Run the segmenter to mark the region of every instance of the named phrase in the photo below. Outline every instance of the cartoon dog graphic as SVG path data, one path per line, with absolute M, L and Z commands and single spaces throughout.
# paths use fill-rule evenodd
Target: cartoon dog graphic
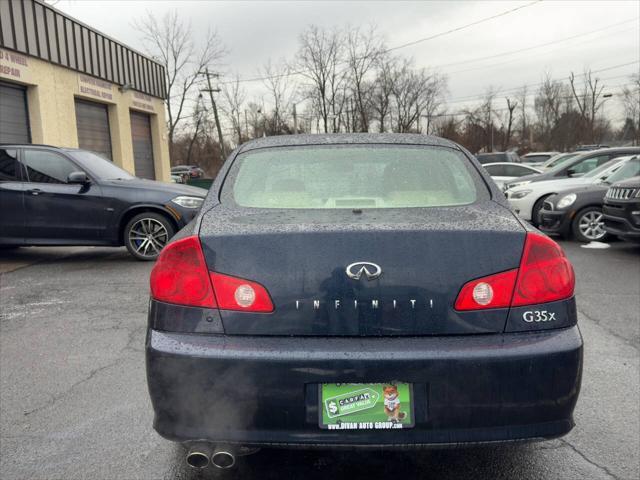
M 396 422 L 403 420 L 406 416 L 406 412 L 401 412 L 400 409 L 401 404 L 398 390 L 396 385 L 387 385 L 383 387 L 384 403 L 384 410 L 389 421 Z

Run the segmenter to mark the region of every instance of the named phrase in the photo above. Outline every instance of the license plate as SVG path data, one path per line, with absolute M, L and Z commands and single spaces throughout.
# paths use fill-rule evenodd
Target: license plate
M 392 382 L 394 383 L 357 384 L 321 384 L 319 390 L 320 411 L 319 420 L 320 428 L 331 430 L 387 430 L 409 428 L 414 427 L 413 395 L 412 385 L 408 383 Z

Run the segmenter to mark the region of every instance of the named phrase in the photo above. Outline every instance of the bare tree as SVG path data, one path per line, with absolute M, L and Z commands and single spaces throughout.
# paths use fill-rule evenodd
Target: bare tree
M 502 150 L 505 151 L 509 148 L 511 140 L 513 124 L 514 122 L 514 112 L 518 105 L 518 102 L 507 97 L 505 98 L 507 105 L 507 128 L 506 132 L 503 137 Z
M 337 120 L 336 115 L 340 113 L 344 104 L 338 97 L 346 77 L 347 69 L 339 67 L 344 58 L 343 35 L 339 30 L 328 31 L 313 25 L 300 35 L 300 47 L 297 53 L 295 62 L 301 74 L 311 82 L 309 86 L 308 93 L 318 111 L 318 115 L 322 121 L 324 132 L 335 132 L 337 127 Z M 331 129 L 329 122 L 330 117 L 332 121 Z
M 382 133 L 386 131 L 386 120 L 390 115 L 391 103 L 391 99 L 393 92 L 393 73 L 397 62 L 397 58 L 387 54 L 377 56 L 376 65 L 377 74 L 374 83 L 374 87 L 372 97 L 372 108 L 377 119 L 379 132 Z
M 589 141 L 594 143 L 595 137 L 595 130 L 596 116 L 606 99 L 602 98 L 602 94 L 605 87 L 600 82 L 598 78 L 594 78 L 590 69 L 584 72 L 583 77 L 583 84 L 580 89 L 576 84 L 576 78 L 573 71 L 569 78 L 572 95 L 576 102 L 579 111 L 590 132 Z
M 486 91 L 483 102 L 479 110 L 480 119 L 485 133 L 485 146 L 487 151 L 493 152 L 495 144 L 495 128 L 494 123 L 495 109 L 494 104 L 496 96 L 496 88 L 492 86 L 489 86 Z
M 287 122 L 288 114 L 292 109 L 295 91 L 295 86 L 291 81 L 290 72 L 290 68 L 284 61 L 275 66 L 269 59 L 263 68 L 264 84 L 269 93 L 272 109 L 271 113 L 268 118 L 270 124 L 269 129 L 269 134 L 275 134 L 288 133 L 289 130 Z M 264 112 L 266 116 L 268 112 Z
M 244 104 L 246 99 L 246 91 L 241 85 L 239 76 L 236 74 L 232 82 L 227 82 L 222 85 L 222 90 L 224 101 L 222 105 L 222 109 L 225 115 L 230 122 L 233 130 L 237 138 L 237 143 L 240 144 L 243 142 L 243 136 L 242 131 L 243 121 L 242 117 Z
M 191 161 L 194 144 L 195 144 L 203 130 L 203 124 L 206 120 L 207 111 L 202 102 L 202 93 L 198 97 L 197 102 L 192 115 L 192 127 L 190 135 L 190 140 L 188 146 L 186 158 L 186 164 L 188 165 L 192 163 Z
M 365 132 L 369 131 L 369 113 L 371 109 L 371 95 L 374 83 L 367 81 L 367 77 L 374 68 L 377 60 L 384 48 L 383 44 L 380 38 L 381 36 L 375 27 L 370 27 L 366 32 L 357 27 L 349 29 L 346 35 L 347 57 L 350 72 L 351 88 L 355 102 L 355 109 L 357 116 L 353 114 L 351 130 Z
M 531 142 L 529 142 L 529 127 L 527 105 L 528 90 L 527 85 L 524 85 L 518 92 L 517 96 L 520 107 L 520 141 L 521 145 L 526 145 Z
M 169 145 L 171 151 L 179 125 L 184 119 L 190 116 L 186 109 L 187 102 L 196 86 L 198 75 L 205 67 L 215 65 L 225 54 L 225 49 L 215 31 L 208 31 L 200 47 L 196 47 L 193 36 L 193 31 L 189 23 L 185 23 L 179 16 L 177 10 L 167 13 L 159 20 L 151 11 L 143 18 L 134 21 L 134 25 L 140 33 L 144 45 L 149 54 L 155 57 L 165 68 L 167 95 L 167 108 Z
M 626 119 L 622 137 L 625 140 L 629 134 L 629 130 L 632 130 L 632 137 L 636 145 L 640 144 L 640 74 L 635 74 L 631 76 L 631 86 L 625 86 L 623 89 L 621 99 L 625 114 Z
M 447 91 L 447 78 L 439 73 L 435 72 L 426 76 L 425 90 L 423 93 L 423 97 L 418 106 L 421 111 L 420 114 L 426 117 L 427 121 L 425 133 L 430 135 L 432 128 L 432 120 L 442 113 L 444 105 L 444 96 Z
M 552 79 L 548 72 L 542 83 L 534 100 L 534 106 L 537 117 L 538 136 L 544 145 L 544 148 L 548 149 L 553 147 L 553 136 L 554 130 L 560 119 L 562 106 L 565 98 L 565 89 L 562 83 Z

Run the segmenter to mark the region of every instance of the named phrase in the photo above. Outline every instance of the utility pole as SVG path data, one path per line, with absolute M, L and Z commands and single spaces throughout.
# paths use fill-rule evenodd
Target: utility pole
M 219 143 L 223 159 L 223 161 L 226 157 L 226 151 L 220 123 L 218 114 L 217 107 L 213 94 L 214 92 L 216 93 L 221 92 L 219 88 L 213 90 L 211 83 L 211 76 L 218 78 L 218 74 L 210 74 L 207 67 L 204 72 L 199 72 L 206 76 L 208 88 L 203 90 L 209 92 L 210 100 L 211 102 L 218 135 Z
M 293 114 L 294 130 L 294 134 L 297 134 L 298 132 L 297 114 L 296 109 L 296 105 L 294 102 L 293 107 Z

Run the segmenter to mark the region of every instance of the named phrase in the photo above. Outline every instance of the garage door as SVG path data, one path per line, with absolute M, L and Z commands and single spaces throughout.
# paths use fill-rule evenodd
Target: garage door
M 137 177 L 151 179 L 155 179 L 155 172 L 152 145 L 151 129 L 150 124 L 150 115 L 139 113 L 131 111 L 130 115 L 135 169 L 135 173 Z
M 95 152 L 100 154 L 106 158 L 112 161 L 112 154 L 110 133 L 107 106 L 102 104 L 91 102 L 76 100 L 75 104 L 78 136 L 78 143 L 80 148 Z
M 0 83 L 0 143 L 30 143 L 30 135 L 28 114 L 27 110 L 26 89 L 4 83 Z

